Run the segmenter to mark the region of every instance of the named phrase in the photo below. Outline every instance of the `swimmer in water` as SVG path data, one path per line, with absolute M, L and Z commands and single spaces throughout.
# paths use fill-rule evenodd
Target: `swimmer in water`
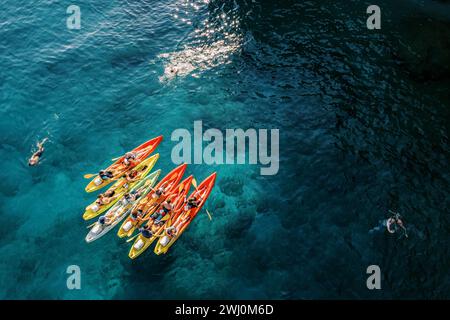
M 29 167 L 30 166 L 34 166 L 38 164 L 41 157 L 45 149 L 44 148 L 44 144 L 48 139 L 49 138 L 44 138 L 42 141 L 37 143 L 38 150 L 32 155 L 28 162 Z
M 178 72 L 178 69 L 175 67 L 171 67 L 169 71 L 170 75 L 172 76 L 176 76 Z
M 370 230 L 369 233 L 379 232 L 382 231 L 387 230 L 388 233 L 393 234 L 397 233 L 400 229 L 403 231 L 403 235 L 407 238 L 408 238 L 408 236 L 406 228 L 401 218 L 402 218 L 400 214 L 396 212 L 389 210 L 389 212 L 392 216 L 387 219 L 381 220 L 379 221 L 379 225 L 376 227 Z

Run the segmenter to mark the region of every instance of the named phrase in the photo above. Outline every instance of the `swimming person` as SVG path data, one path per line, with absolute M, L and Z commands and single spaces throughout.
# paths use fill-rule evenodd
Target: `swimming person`
M 33 154 L 29 160 L 28 163 L 29 166 L 34 166 L 38 164 L 41 157 L 45 149 L 44 148 L 44 144 L 48 139 L 49 138 L 44 138 L 42 141 L 37 143 L 38 150 L 34 153 Z
M 379 225 L 370 230 L 369 233 L 382 232 L 386 229 L 388 233 L 393 234 L 397 233 L 400 229 L 403 230 L 403 235 L 407 238 L 408 236 L 406 228 L 403 222 L 399 213 L 389 210 L 389 212 L 393 215 L 387 219 L 384 219 L 379 221 Z
M 178 74 L 178 70 L 177 67 L 173 66 L 174 67 L 171 67 L 169 71 L 171 76 L 176 76 Z

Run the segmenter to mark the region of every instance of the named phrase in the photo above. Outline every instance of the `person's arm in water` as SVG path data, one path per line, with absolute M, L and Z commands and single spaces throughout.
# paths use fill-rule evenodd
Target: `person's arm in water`
M 44 143 L 49 139 L 47 137 L 45 138 L 40 142 L 37 143 L 38 148 L 43 150 L 44 149 L 43 147 Z
M 398 219 L 397 222 L 397 223 L 402 230 L 404 231 L 404 236 L 407 238 L 408 237 L 407 230 L 402 221 L 403 220 Z
M 48 138 L 44 138 L 42 141 L 37 143 L 38 150 L 34 153 L 33 154 L 27 163 L 31 166 L 37 165 L 45 149 L 44 147 L 44 143 L 48 140 Z

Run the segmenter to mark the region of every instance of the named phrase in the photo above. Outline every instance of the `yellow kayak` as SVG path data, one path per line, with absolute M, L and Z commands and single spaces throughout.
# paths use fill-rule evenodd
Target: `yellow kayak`
M 110 193 L 114 192 L 113 196 L 107 199 L 111 200 L 106 204 L 98 204 L 95 200 L 93 203 L 86 207 L 86 210 L 83 215 L 83 220 L 88 220 L 93 218 L 99 215 L 107 210 L 113 206 L 127 191 L 135 186 L 142 179 L 149 174 L 159 157 L 159 154 L 155 154 L 155 155 L 143 161 L 137 166 L 133 169 L 137 174 L 135 178 L 133 178 L 138 180 L 128 183 L 125 177 L 121 178 L 104 193 Z
M 206 178 L 189 197 L 190 198 L 195 197 L 200 200 L 197 207 L 187 210 L 184 208 L 181 209 L 182 212 L 177 215 L 178 216 L 166 225 L 173 226 L 175 230 L 175 235 L 170 236 L 165 230 L 164 234 L 160 237 L 158 242 L 155 247 L 154 253 L 158 255 L 167 253 L 169 249 L 177 240 L 186 229 L 201 209 L 209 196 L 213 187 L 214 187 L 216 177 L 216 173 L 214 173 Z
M 105 217 L 109 215 L 109 221 L 106 223 L 102 223 L 98 221 L 94 224 L 87 235 L 85 239 L 88 243 L 98 239 L 114 228 L 115 224 L 116 225 L 124 219 L 134 203 L 138 201 L 138 199 L 144 197 L 151 189 L 158 179 L 160 174 L 161 170 L 157 170 L 146 177 L 142 180 L 137 183 L 130 191 L 130 193 L 136 192 L 140 194 L 137 200 L 128 200 L 123 197 L 112 207 L 106 212 Z
M 168 220 L 175 214 L 180 211 L 184 203 L 185 198 L 190 188 L 193 177 L 192 174 L 182 182 L 177 187 L 174 192 L 175 194 L 172 199 L 173 203 L 173 211 L 160 220 L 161 224 L 157 225 L 154 223 L 154 219 L 150 218 L 147 224 L 151 223 L 151 231 L 153 235 L 149 237 L 145 237 L 142 232 L 139 234 L 132 246 L 129 252 L 129 258 L 134 259 L 143 253 L 158 237 L 158 236 L 164 232 L 164 227 Z

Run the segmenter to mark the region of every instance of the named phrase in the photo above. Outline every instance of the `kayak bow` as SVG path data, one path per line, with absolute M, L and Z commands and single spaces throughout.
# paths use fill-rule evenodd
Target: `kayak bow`
M 140 163 L 152 153 L 160 143 L 163 138 L 161 135 L 142 144 L 131 151 L 137 155 L 133 165 L 128 166 L 128 167 L 123 164 L 124 157 L 125 155 L 122 156 L 116 161 L 106 169 L 103 171 L 114 171 L 115 173 L 111 179 L 107 179 L 103 180 L 99 175 L 96 175 L 94 179 L 86 186 L 85 191 L 88 192 L 92 192 L 100 189 L 107 185 L 113 181 L 118 179 L 125 173 Z
M 107 224 L 101 224 L 98 220 L 90 230 L 85 239 L 87 243 L 97 240 L 111 230 L 116 225 L 125 218 L 130 209 L 139 199 L 137 199 L 134 201 L 125 201 L 123 196 L 113 207 L 109 209 L 105 216 L 114 215 L 114 220 Z M 156 182 L 162 170 L 157 170 L 142 180 L 130 190 L 130 193 L 134 191 L 140 191 L 141 193 L 139 198 L 143 198 L 151 189 Z
M 93 218 L 99 215 L 107 210 L 113 206 L 129 189 L 134 187 L 139 181 L 128 183 L 127 182 L 125 177 L 121 178 L 105 192 L 114 191 L 114 199 L 107 204 L 101 205 L 97 204 L 95 201 L 85 208 L 86 210 L 83 215 L 83 220 L 88 220 Z M 155 155 L 143 161 L 137 166 L 132 170 L 136 170 L 138 172 L 136 178 L 141 179 L 148 175 L 159 158 L 159 154 L 155 154 Z

